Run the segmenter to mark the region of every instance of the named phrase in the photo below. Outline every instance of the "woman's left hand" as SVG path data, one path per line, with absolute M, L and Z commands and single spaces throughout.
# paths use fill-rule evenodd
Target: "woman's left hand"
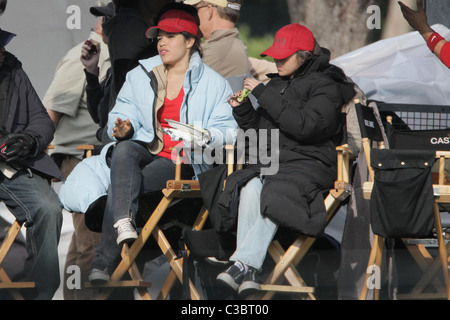
M 233 108 L 238 106 L 242 104 L 245 100 L 240 102 L 238 99 L 241 95 L 242 94 L 242 90 L 239 91 L 233 94 L 228 98 L 228 102 Z

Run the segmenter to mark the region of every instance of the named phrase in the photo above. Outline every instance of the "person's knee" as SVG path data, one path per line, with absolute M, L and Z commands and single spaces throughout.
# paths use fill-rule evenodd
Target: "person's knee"
M 130 153 L 132 153 L 134 148 L 136 147 L 136 143 L 131 141 L 126 140 L 128 141 L 123 141 L 117 144 L 116 145 L 114 148 L 113 155 L 114 159 L 118 159 L 124 157 L 129 157 Z
M 36 210 L 35 208 L 36 213 L 33 219 L 35 223 L 37 219 L 44 224 L 54 225 L 58 226 L 62 225 L 62 207 L 57 197 L 43 197 L 40 201 L 36 203 Z
M 260 198 L 262 186 L 262 182 L 259 178 L 255 178 L 248 182 L 242 189 L 240 195 L 241 200 L 244 199 L 247 201 L 259 200 Z

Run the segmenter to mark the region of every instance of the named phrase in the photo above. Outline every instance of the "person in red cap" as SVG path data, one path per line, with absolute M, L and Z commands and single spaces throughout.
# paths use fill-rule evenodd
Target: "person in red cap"
M 217 276 L 217 280 L 244 295 L 259 289 L 257 274 L 261 270 L 269 246 L 279 226 L 286 227 L 299 233 L 316 237 L 320 237 L 324 232 L 326 216 L 323 193 L 333 187 L 336 176 L 336 147 L 341 141 L 343 125 L 340 116 L 342 106 L 355 96 L 354 85 L 349 81 L 341 69 L 330 64 L 330 51 L 318 45 L 311 31 L 303 25 L 295 23 L 281 28 L 276 34 L 272 46 L 260 55 L 274 58 L 278 73 L 269 75 L 271 80 L 265 85 L 252 78 L 245 79 L 243 88 L 249 90 L 257 98 L 259 106 L 256 110 L 247 98 L 239 102 L 242 91 L 234 93 L 228 100 L 233 110 L 233 115 L 242 130 L 266 130 L 271 137 L 266 139 L 268 154 L 277 152 L 279 156 L 278 172 L 269 172 L 261 154 L 259 163 L 247 165 L 243 170 L 236 171 L 228 178 L 224 193 L 232 200 L 235 186 L 243 185 L 238 198 L 237 212 L 232 212 L 233 205 L 222 203 L 223 207 L 228 208 L 230 216 L 237 216 L 237 241 L 236 250 L 229 260 L 235 263 Z M 278 150 L 273 149 L 270 140 L 275 138 L 279 143 Z
M 423 8 L 422 2 L 421 0 L 417 0 L 417 4 L 418 10 L 416 11 L 410 8 L 403 3 L 399 2 L 403 16 L 411 26 L 411 27 L 419 32 L 422 36 L 426 42 L 429 48 L 446 66 L 450 68 L 450 42 L 446 41 L 443 37 L 433 30 L 428 23 L 426 13 Z
M 157 48 L 159 55 L 145 60 L 141 60 L 139 66 L 128 73 L 127 78 L 109 115 L 107 129 L 109 135 L 118 143 L 113 146 L 110 165 L 110 181 L 103 221 L 101 238 L 96 250 L 89 281 L 94 282 L 105 282 L 109 280 L 109 274 L 114 271 L 116 259 L 120 254 L 122 244 L 134 241 L 137 237 L 135 226 L 135 219 L 138 208 L 138 201 L 141 195 L 160 191 L 165 188 L 167 180 L 173 178 L 176 166 L 173 153 L 174 147 L 183 146 L 187 155 L 181 169 L 181 179 L 189 179 L 198 174 L 212 168 L 212 164 L 199 160 L 198 156 L 203 159 L 203 150 L 222 150 L 225 144 L 234 142 L 237 125 L 226 99 L 233 92 L 226 79 L 204 64 L 201 59 L 200 45 L 199 20 L 195 8 L 181 3 L 171 3 L 162 9 L 156 20 L 157 24 L 146 31 L 147 38 L 157 39 Z M 170 120 L 203 128 L 203 135 L 197 140 L 191 136 L 181 137 L 183 141 L 172 141 L 173 133 L 169 124 Z M 76 172 L 67 179 L 64 188 L 73 186 L 73 179 L 80 177 L 80 172 Z M 101 158 L 85 159 L 90 162 Z M 103 149 L 112 147 L 108 145 Z

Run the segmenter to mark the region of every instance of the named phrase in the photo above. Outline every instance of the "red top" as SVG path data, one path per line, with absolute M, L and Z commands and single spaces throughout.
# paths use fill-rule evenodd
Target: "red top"
M 450 42 L 446 42 L 442 48 L 440 54 L 440 58 L 443 63 L 448 67 L 450 68 Z
M 171 100 L 166 97 L 164 101 L 164 105 L 158 110 L 157 118 L 160 123 L 162 128 L 170 128 L 170 126 L 165 119 L 168 119 L 176 121 L 180 121 L 180 110 L 184 97 L 184 91 L 182 87 L 179 94 L 175 99 Z M 162 151 L 157 155 L 167 158 L 172 159 L 171 153 L 173 148 L 181 142 L 179 141 L 172 141 L 169 135 L 163 134 L 163 140 L 164 146 Z

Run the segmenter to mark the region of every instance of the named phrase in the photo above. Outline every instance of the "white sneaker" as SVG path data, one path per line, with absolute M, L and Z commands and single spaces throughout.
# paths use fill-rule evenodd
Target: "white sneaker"
M 121 245 L 126 242 L 130 242 L 136 239 L 137 239 L 138 235 L 136 231 L 131 222 L 131 218 L 122 218 L 117 221 L 114 225 L 114 226 L 117 230 L 118 235 L 117 238 L 117 245 Z

